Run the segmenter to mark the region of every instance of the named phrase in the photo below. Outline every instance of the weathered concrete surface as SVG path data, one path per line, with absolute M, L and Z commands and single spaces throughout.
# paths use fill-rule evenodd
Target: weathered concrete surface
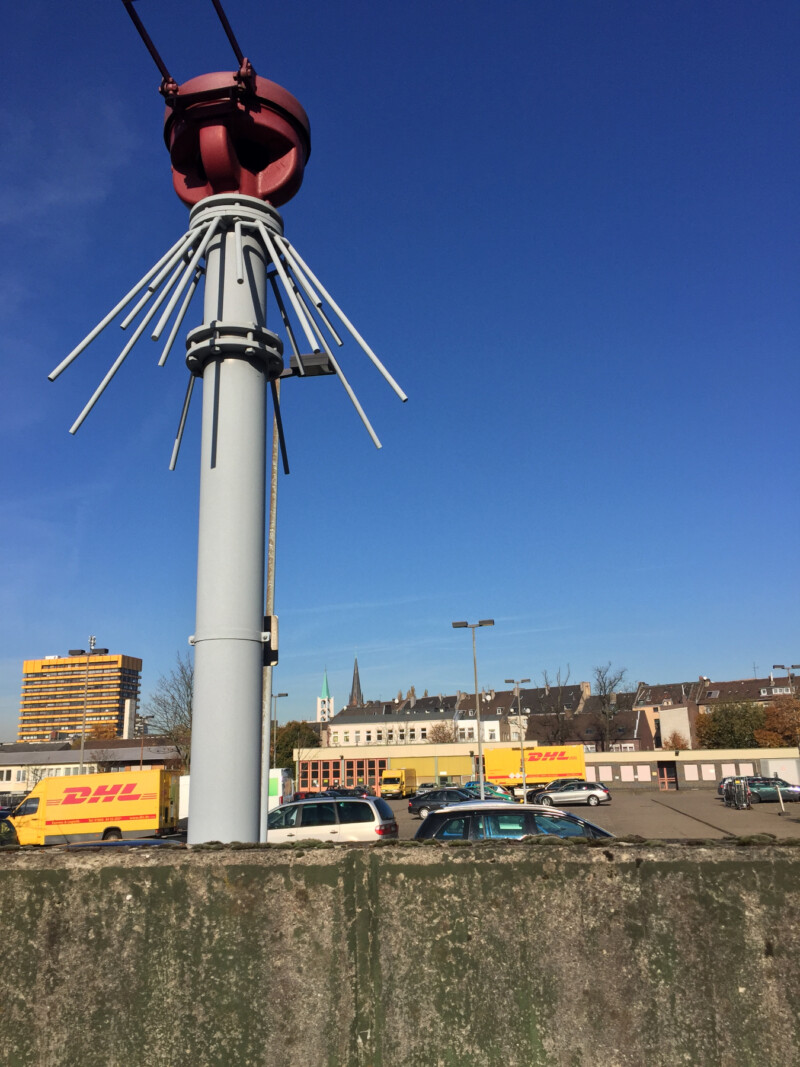
M 270 1065 L 274 1067 L 650 1067 L 784 1067 L 797 1061 L 800 1032 L 800 849 L 796 842 L 773 845 L 562 844 L 552 840 L 543 843 L 313 848 L 120 852 L 1 851 L 0 908 L 3 947 L 0 989 L 0 1062 L 11 1067 L 66 1065 L 121 1067 Z

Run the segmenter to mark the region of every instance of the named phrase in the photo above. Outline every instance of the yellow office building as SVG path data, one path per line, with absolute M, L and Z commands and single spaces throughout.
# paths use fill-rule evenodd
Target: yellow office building
M 85 717 L 85 735 L 122 736 L 126 701 L 133 700 L 135 709 L 139 697 L 142 660 L 124 655 L 94 653 L 90 655 L 54 656 L 24 661 L 18 741 L 43 741 L 81 734 Z

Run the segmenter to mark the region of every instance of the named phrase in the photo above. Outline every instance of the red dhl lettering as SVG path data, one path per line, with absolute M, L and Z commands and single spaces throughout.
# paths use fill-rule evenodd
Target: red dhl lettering
M 566 750 L 562 750 L 543 752 L 535 750 L 527 756 L 527 761 L 534 761 L 547 760 L 551 761 L 558 760 L 568 760 L 570 757 Z
M 129 783 L 125 785 L 117 784 L 107 786 L 101 785 L 92 790 L 91 786 L 71 786 L 65 788 L 62 805 L 68 805 L 90 803 L 108 802 L 116 799 L 120 801 L 134 801 L 142 799 L 143 794 L 134 792 L 137 783 Z

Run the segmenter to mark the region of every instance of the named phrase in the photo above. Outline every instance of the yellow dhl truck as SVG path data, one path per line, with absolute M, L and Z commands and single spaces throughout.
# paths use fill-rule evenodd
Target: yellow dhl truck
M 14 827 L 20 845 L 44 845 L 87 841 L 132 839 L 161 836 L 176 830 L 178 818 L 178 775 L 168 770 L 147 770 L 42 778 L 6 820 Z
M 582 745 L 561 745 L 563 746 L 524 747 L 526 784 L 529 786 L 565 777 L 584 779 L 586 775 L 584 750 Z M 484 749 L 485 778 L 488 782 L 513 787 L 522 786 L 521 755 L 519 748 L 488 749 Z
M 387 768 L 382 771 L 380 785 L 382 797 L 401 797 L 413 795 L 416 791 L 416 771 L 411 768 Z

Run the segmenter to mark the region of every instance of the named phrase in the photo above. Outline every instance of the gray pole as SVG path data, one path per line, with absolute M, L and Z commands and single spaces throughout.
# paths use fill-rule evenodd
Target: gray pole
M 266 255 L 258 234 L 251 230 L 243 233 L 244 281 L 238 284 L 236 238 L 232 221 L 241 214 L 260 217 L 273 232 L 282 227 L 278 213 L 255 198 L 221 195 L 205 199 L 192 212 L 193 225 L 203 218 L 219 216 L 224 220 L 207 249 L 204 326 L 189 333 L 187 362 L 194 373 L 203 375 L 203 395 L 196 626 L 192 642 L 195 648 L 191 787 L 188 838 L 190 845 L 210 840 L 256 842 L 259 838 L 261 769 L 265 551 L 265 452 L 267 383 L 281 365 L 279 339 L 265 330 Z
M 86 669 L 84 699 L 82 717 L 81 736 L 80 759 L 79 773 L 84 774 L 85 750 L 86 725 L 88 702 L 89 677 L 90 667 L 90 657 L 96 644 L 96 638 L 93 636 L 89 636 L 89 646 L 86 652 Z
M 268 538 L 265 612 L 266 616 L 272 616 L 274 612 L 276 540 L 279 439 L 277 420 L 277 413 L 273 411 Z M 270 662 L 263 669 L 262 718 L 262 762 L 259 841 L 266 842 L 267 833 L 270 757 L 272 734 L 271 712 L 272 704 L 273 667 Z M 278 398 L 280 397 L 280 380 L 275 386 Z
M 476 719 L 478 738 L 479 791 L 481 801 L 485 798 L 482 734 L 480 712 L 480 701 L 478 691 L 478 683 L 475 633 L 476 625 L 471 625 L 472 635 L 472 641 L 474 672 Z

